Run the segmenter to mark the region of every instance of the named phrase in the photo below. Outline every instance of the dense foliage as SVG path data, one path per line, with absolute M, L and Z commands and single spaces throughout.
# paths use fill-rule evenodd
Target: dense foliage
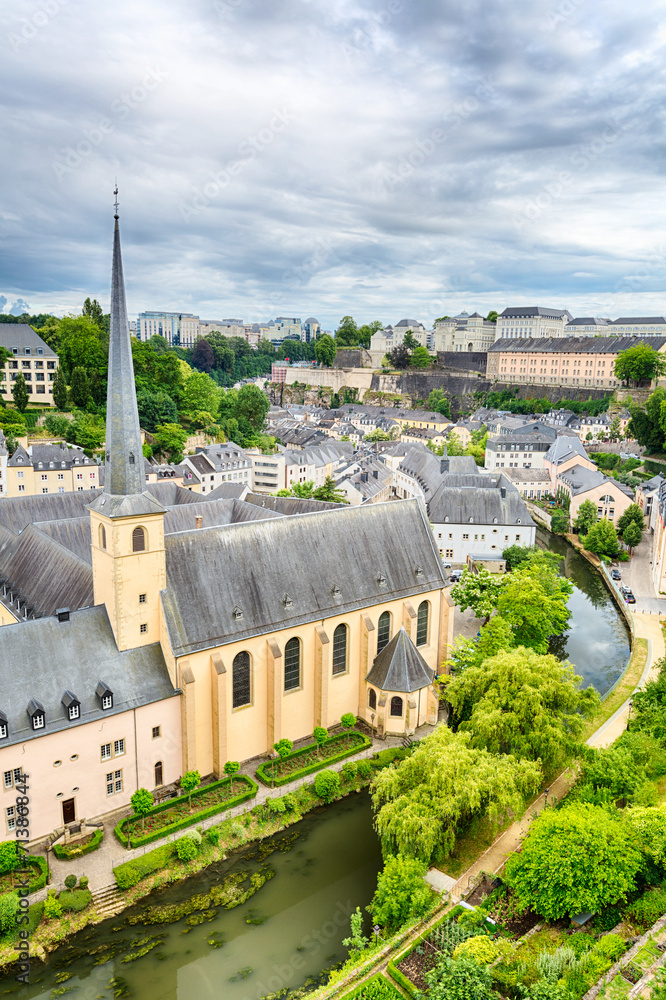
M 415 857 L 427 862 L 446 858 L 453 850 L 457 834 L 473 817 L 487 813 L 492 822 L 500 822 L 508 813 L 519 809 L 525 796 L 535 791 L 541 779 L 541 767 L 532 761 L 519 761 L 511 756 L 496 756 L 481 748 L 473 747 L 471 734 L 466 732 L 454 733 L 448 728 L 440 727 L 420 742 L 414 753 L 397 767 L 389 767 L 378 775 L 373 785 L 373 801 L 376 811 L 375 823 L 385 853 Z
M 433 897 L 432 891 L 424 880 L 427 870 L 427 864 L 417 859 L 400 855 L 388 855 L 382 871 L 378 876 L 377 887 L 369 908 L 375 921 L 381 926 L 394 931 L 415 917 L 424 915 L 432 903 Z

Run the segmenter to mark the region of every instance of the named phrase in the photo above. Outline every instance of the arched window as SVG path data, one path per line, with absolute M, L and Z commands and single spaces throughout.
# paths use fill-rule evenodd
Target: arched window
M 145 551 L 146 547 L 146 538 L 145 531 L 141 526 L 137 526 L 132 533 L 132 550 L 135 552 Z
M 391 635 L 391 615 L 389 611 L 385 611 L 380 616 L 378 622 L 377 649 L 378 654 L 382 651 L 385 646 L 389 643 Z
M 334 675 L 346 672 L 347 668 L 347 642 L 348 630 L 346 624 L 339 624 L 334 631 L 333 643 L 332 672 Z
M 106 534 L 105 527 L 103 524 L 99 524 L 99 547 L 102 549 L 106 549 Z
M 242 651 L 235 656 L 232 666 L 232 708 L 237 708 L 251 704 L 251 673 L 250 656 L 248 652 Z
M 300 686 L 300 671 L 301 645 L 300 640 L 296 637 L 294 637 L 287 642 L 285 648 L 284 679 L 284 687 L 285 691 L 295 689 Z
M 416 642 L 416 646 L 426 645 L 428 641 L 429 611 L 429 603 L 426 601 L 422 601 L 418 608 L 417 617 Z
M 154 779 L 155 787 L 160 787 L 163 783 L 163 764 L 160 760 L 154 764 Z
M 402 717 L 403 711 L 403 699 L 397 696 L 391 697 L 390 709 L 390 713 L 391 717 Z
M 368 705 L 371 710 L 375 710 L 377 705 L 376 693 L 374 689 L 370 688 L 368 692 Z

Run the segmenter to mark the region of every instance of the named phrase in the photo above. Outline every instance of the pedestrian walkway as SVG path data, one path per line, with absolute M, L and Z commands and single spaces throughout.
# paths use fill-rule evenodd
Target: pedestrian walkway
M 59 891 L 64 888 L 64 880 L 68 874 L 85 875 L 89 878 L 89 889 L 95 893 L 115 885 L 113 870 L 116 865 L 131 860 L 183 836 L 187 828 L 178 831 L 142 847 L 130 850 L 124 847 L 114 835 L 114 828 L 127 809 L 104 822 L 104 838 L 101 847 L 78 860 L 66 861 L 57 859 L 52 852 L 38 852 L 47 856 L 51 872 L 51 886 Z M 316 772 L 282 786 L 278 789 L 270 789 L 260 783 L 256 797 L 234 808 L 192 823 L 196 827 L 200 826 L 205 830 L 225 820 L 242 815 L 270 798 L 282 796 L 314 781 Z M 402 745 L 402 737 L 388 737 L 382 740 L 373 739 L 373 744 L 356 755 L 326 766 L 331 770 L 340 771 L 345 764 L 368 758 L 379 751 Z M 29 897 L 31 903 L 44 899 L 48 891 L 45 887 Z M 435 726 L 421 726 L 418 731 L 419 739 L 431 733 Z

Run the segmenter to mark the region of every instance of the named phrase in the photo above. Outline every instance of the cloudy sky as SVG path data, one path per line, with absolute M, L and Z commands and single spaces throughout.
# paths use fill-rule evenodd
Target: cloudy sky
M 614 0 L 261 0 L 115 0 L 112 5 L 76 0 L 4 0 L 0 16 L 0 310 L 26 303 L 32 311 L 78 312 L 86 295 L 96 296 L 108 310 L 114 181 L 117 176 L 129 311 L 157 309 L 194 312 L 207 319 L 314 315 L 332 329 L 343 314 L 395 323 L 406 315 L 428 323 L 441 314 L 527 304 L 567 307 L 576 315 L 663 314 L 666 310 L 665 86 L 666 38 L 663 2 Z

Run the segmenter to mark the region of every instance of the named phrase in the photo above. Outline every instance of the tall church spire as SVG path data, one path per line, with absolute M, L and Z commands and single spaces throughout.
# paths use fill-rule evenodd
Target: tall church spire
M 106 425 L 106 463 L 104 493 L 115 496 L 125 496 L 142 493 L 145 489 L 145 477 L 126 303 L 120 243 L 117 190 L 117 184 L 115 190 L 115 213 L 110 314 L 110 334 Z

